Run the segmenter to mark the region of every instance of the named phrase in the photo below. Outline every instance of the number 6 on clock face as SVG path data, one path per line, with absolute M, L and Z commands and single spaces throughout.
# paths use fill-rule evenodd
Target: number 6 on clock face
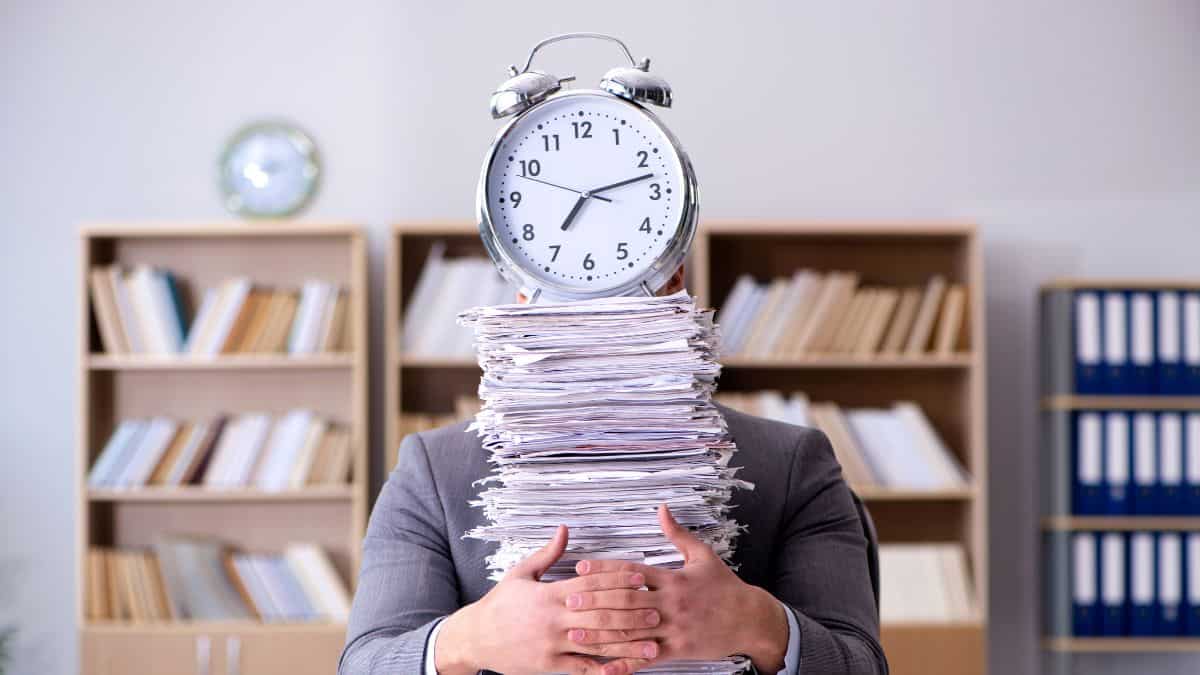
M 560 93 L 529 109 L 503 129 L 492 147 L 481 178 L 479 200 L 482 234 L 491 254 L 503 271 L 527 292 L 543 293 L 550 298 L 598 297 L 656 290 L 680 263 L 694 232 L 696 211 L 694 179 L 687 158 L 667 129 L 643 107 L 603 92 L 583 90 Z

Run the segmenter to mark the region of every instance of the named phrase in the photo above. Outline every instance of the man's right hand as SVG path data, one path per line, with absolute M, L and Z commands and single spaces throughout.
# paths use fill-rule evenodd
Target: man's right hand
M 581 610 L 571 608 L 582 592 L 615 589 L 637 589 L 646 584 L 642 574 L 627 572 L 603 573 L 543 584 L 539 579 L 562 555 L 566 548 L 568 535 L 566 527 L 560 526 L 551 542 L 512 568 L 499 583 L 478 601 L 464 607 L 444 620 L 435 645 L 435 662 L 439 675 L 474 675 L 478 670 L 488 669 L 510 675 L 530 675 L 550 672 L 574 675 L 629 675 L 658 655 L 658 644 L 652 640 L 616 642 L 605 644 L 582 645 L 571 640 L 568 634 L 572 629 L 601 629 L 615 631 L 640 631 L 657 626 L 662 619 L 656 610 L 643 608 L 616 610 Z M 615 659 L 603 664 L 591 656 L 602 656 Z

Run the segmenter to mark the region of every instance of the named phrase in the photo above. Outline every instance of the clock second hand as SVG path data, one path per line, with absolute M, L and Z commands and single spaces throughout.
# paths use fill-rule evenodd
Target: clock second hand
M 518 177 L 535 182 L 565 190 L 578 194 L 583 195 L 582 199 L 591 198 L 606 202 L 611 202 L 611 199 L 571 188 L 528 176 L 518 176 Z

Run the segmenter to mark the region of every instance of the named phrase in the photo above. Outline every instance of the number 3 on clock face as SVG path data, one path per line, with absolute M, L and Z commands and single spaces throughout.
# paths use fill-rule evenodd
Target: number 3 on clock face
M 514 120 L 498 137 L 482 178 L 481 210 L 485 228 L 490 225 L 493 245 L 502 249 L 503 257 L 522 272 L 527 282 L 560 297 L 615 294 L 649 278 L 673 252 L 682 259 L 681 246 L 685 251 L 694 223 L 694 192 L 688 162 L 667 130 L 647 111 L 603 93 L 580 91 L 557 95 Z

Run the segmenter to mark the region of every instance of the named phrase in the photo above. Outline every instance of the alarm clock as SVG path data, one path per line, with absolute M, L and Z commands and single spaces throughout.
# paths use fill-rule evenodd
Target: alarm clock
M 521 70 L 510 65 L 509 77 L 490 98 L 493 118 L 513 117 L 498 133 L 486 154 L 477 191 L 479 227 L 484 246 L 504 277 L 519 287 L 528 299 L 557 301 L 640 294 L 652 295 L 667 282 L 683 260 L 695 234 L 698 209 L 696 180 L 691 163 L 676 137 L 646 106 L 670 107 L 672 90 L 663 79 L 649 72 L 649 59 L 636 61 L 624 43 L 612 36 L 595 33 L 573 33 L 551 37 L 535 45 Z M 530 68 L 539 50 L 552 43 L 577 38 L 603 39 L 618 44 L 631 65 L 609 69 L 595 89 L 566 89 L 571 80 Z
M 320 164 L 315 144 L 308 135 L 294 125 L 275 121 L 252 123 L 238 131 L 227 144 L 219 161 L 220 184 L 226 209 L 236 214 L 252 217 L 282 217 L 294 214 L 310 202 L 316 191 L 320 174 Z

